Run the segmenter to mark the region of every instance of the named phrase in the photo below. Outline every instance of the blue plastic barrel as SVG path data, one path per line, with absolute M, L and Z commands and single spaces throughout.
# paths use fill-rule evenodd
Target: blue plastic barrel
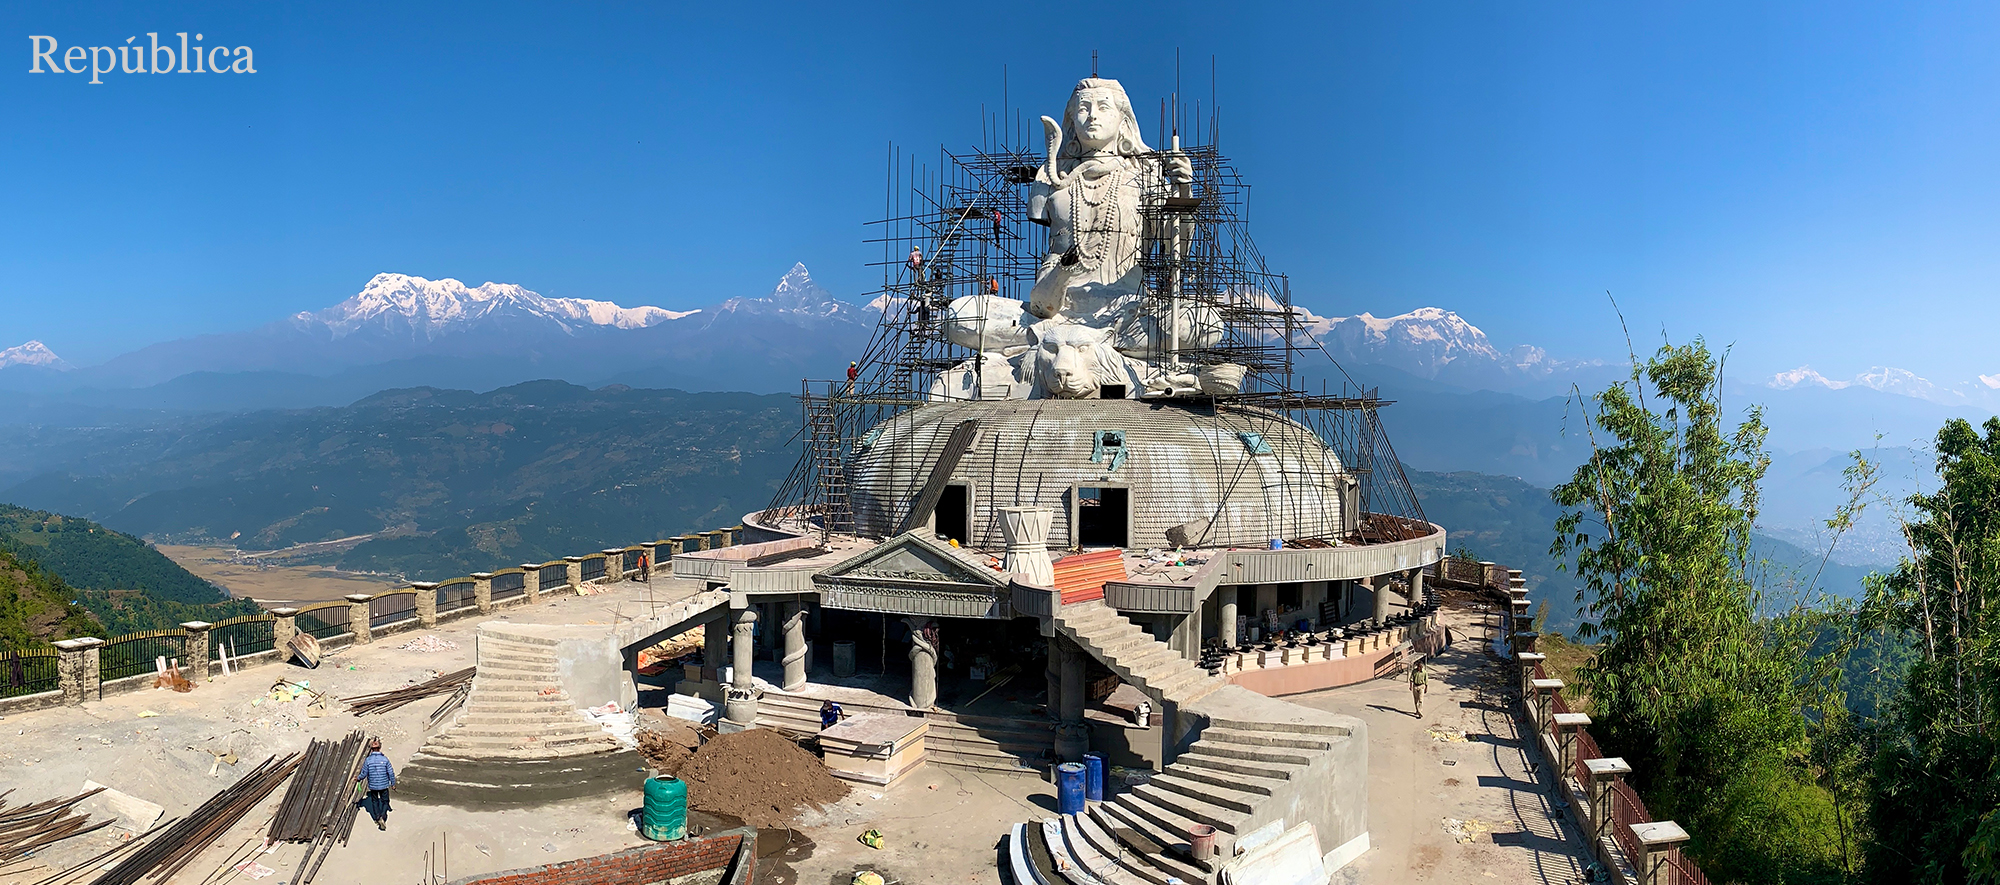
M 1058 807 L 1059 813 L 1064 815 L 1081 814 L 1085 808 L 1085 766 L 1081 763 L 1062 763 L 1057 765 Z
M 687 789 L 684 781 L 668 776 L 651 777 L 645 782 L 641 832 L 645 838 L 656 841 L 671 841 L 685 838 L 687 828 Z
M 1104 797 L 1104 759 L 1100 754 L 1088 753 L 1083 756 L 1083 763 L 1085 767 L 1085 798 L 1090 801 L 1102 801 Z

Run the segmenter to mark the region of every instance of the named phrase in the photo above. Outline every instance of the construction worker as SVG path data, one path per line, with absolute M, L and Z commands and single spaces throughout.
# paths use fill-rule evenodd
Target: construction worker
M 858 361 L 851 361 L 847 371 L 846 379 L 847 377 L 846 394 L 851 396 L 853 394 L 855 385 L 859 374 Z
M 843 712 L 839 705 L 829 699 L 823 702 L 819 711 L 823 730 L 837 724 L 843 716 Z
M 906 261 L 907 266 L 911 273 L 913 282 L 920 284 L 924 282 L 924 261 L 919 247 L 913 246 Z
M 396 776 L 392 765 L 382 751 L 380 738 L 370 738 L 367 753 L 355 782 L 366 781 L 367 793 L 361 803 L 367 808 L 379 830 L 386 830 L 386 817 L 390 809 L 389 791 L 396 782 Z
M 1409 677 L 1416 717 L 1422 719 L 1421 705 L 1427 682 L 1427 676 L 1424 658 L 1420 656 L 1415 658 L 1411 665 Z

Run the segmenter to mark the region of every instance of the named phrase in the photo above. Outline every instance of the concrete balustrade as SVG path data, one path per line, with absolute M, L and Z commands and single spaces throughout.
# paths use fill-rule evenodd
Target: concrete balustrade
M 492 587 L 492 580 L 494 576 L 492 573 L 478 572 L 469 576 L 473 579 L 475 608 L 482 614 L 488 613 L 493 610 Z
M 192 621 L 179 624 L 186 634 L 181 657 L 183 662 L 182 674 L 191 680 L 206 681 L 209 675 L 210 647 L 210 631 L 214 625 L 209 622 Z

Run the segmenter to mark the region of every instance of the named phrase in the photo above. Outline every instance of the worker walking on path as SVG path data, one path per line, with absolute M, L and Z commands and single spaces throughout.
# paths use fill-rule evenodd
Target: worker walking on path
M 367 795 L 362 801 L 380 830 L 386 830 L 386 817 L 390 809 L 389 792 L 397 780 L 392 764 L 382 752 L 380 738 L 371 738 L 368 744 L 368 754 L 363 761 L 360 774 L 356 778 L 357 783 L 366 781 Z
M 1413 697 L 1416 718 L 1422 719 L 1421 705 L 1427 682 L 1427 676 L 1424 657 L 1418 656 L 1413 661 L 1410 668 L 1410 685 Z

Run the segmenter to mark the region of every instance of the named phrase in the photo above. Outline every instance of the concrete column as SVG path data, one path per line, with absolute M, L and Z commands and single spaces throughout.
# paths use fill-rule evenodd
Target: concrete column
M 1554 715 L 1554 724 L 1556 728 L 1560 769 L 1557 773 L 1558 782 L 1567 777 L 1573 770 L 1576 764 L 1577 734 L 1591 723 L 1590 716 L 1582 713 L 1560 713 Z
M 583 582 L 582 575 L 582 564 L 585 558 L 581 556 L 568 556 L 563 558 L 566 565 L 566 574 L 567 586 L 574 588 L 581 587 Z
M 706 681 L 721 682 L 720 674 L 725 662 L 729 639 L 729 624 L 726 618 L 718 617 L 705 623 L 704 630 L 703 656 L 705 672 L 704 677 Z
M 1539 733 L 1548 731 L 1552 724 L 1550 710 L 1553 695 L 1561 691 L 1565 683 L 1559 679 L 1536 679 L 1531 682 L 1533 710 L 1534 718 L 1533 723 Z
M 657 545 L 654 541 L 640 544 L 644 565 L 636 579 L 650 583 L 657 567 Z
M 192 621 L 179 624 L 186 633 L 182 658 L 184 662 L 183 675 L 193 680 L 206 681 L 209 675 L 210 647 L 210 631 L 212 623 L 200 621 Z
M 1061 699 L 1054 749 L 1058 757 L 1064 761 L 1080 761 L 1083 754 L 1089 749 L 1088 732 L 1084 719 L 1086 700 L 1085 673 L 1085 651 L 1068 638 L 1058 637 L 1051 643 L 1059 641 Z
M 372 642 L 371 607 L 372 594 L 351 594 L 344 597 L 349 604 L 348 629 L 352 635 L 354 644 L 367 644 Z
M 538 601 L 540 594 L 540 577 L 539 564 L 533 563 L 521 563 L 520 567 L 523 573 L 523 597 L 527 604 L 533 604 Z
M 1390 581 L 1388 575 L 1378 575 L 1370 578 L 1369 582 L 1374 591 L 1373 608 L 1373 616 L 1378 622 L 1387 618 L 1390 613 L 1390 600 L 1391 592 L 1389 588 Z
M 493 610 L 492 589 L 492 580 L 494 576 L 492 573 L 478 572 L 471 575 L 474 580 L 474 597 L 477 610 L 483 614 L 488 613 Z
M 269 610 L 273 617 L 273 644 L 278 653 L 278 660 L 282 662 L 290 659 L 291 655 L 289 648 L 291 640 L 298 634 L 295 619 L 299 609 L 286 607 Z M 435 623 L 435 585 L 431 585 L 431 593 L 432 623 Z M 426 595 L 423 590 L 418 590 L 419 603 Z
M 1414 610 L 1424 604 L 1425 600 L 1424 571 L 1420 568 L 1411 570 L 1409 578 L 1410 593 L 1409 591 L 1408 601 L 1410 608 Z
M 58 682 L 64 696 L 64 703 L 73 706 L 101 699 L 101 669 L 99 649 L 105 644 L 103 640 L 95 638 L 78 638 L 54 642 L 58 652 Z
M 937 693 L 936 663 L 938 652 L 932 637 L 926 635 L 927 630 L 934 632 L 937 623 L 935 619 L 924 617 L 905 617 L 911 632 L 911 647 L 909 653 L 912 671 L 910 692 L 908 702 L 911 707 L 920 710 L 928 710 L 935 705 Z
M 754 727 L 758 704 L 753 675 L 755 625 L 759 616 L 755 606 L 734 610 L 735 618 L 731 645 L 733 670 L 731 683 L 725 690 L 724 716 L 737 730 Z
M 1323 623 L 1320 615 L 1322 606 L 1328 597 L 1328 582 L 1322 581 L 1305 582 L 1302 592 L 1302 604 L 1304 616 L 1323 629 L 1327 625 Z
M 743 526 L 737 525 L 721 531 L 721 546 L 726 547 L 733 546 L 738 543 L 743 531 Z
M 1264 612 L 1277 609 L 1278 591 L 1277 584 L 1261 584 L 1254 587 L 1254 608 L 1253 615 L 1261 625 L 1267 625 L 1264 619 Z
M 1633 859 L 1640 885 L 1679 885 L 1681 877 L 1667 865 L 1668 859 L 1677 854 L 1690 837 L 1677 822 L 1669 820 L 1634 824 L 1630 827 L 1641 847 L 1641 857 Z
M 421 628 L 434 628 L 438 623 L 437 600 L 437 584 L 429 582 L 413 582 L 411 586 L 414 592 L 415 612 Z
M 806 684 L 809 661 L 805 630 L 807 616 L 807 606 L 801 602 L 786 603 L 783 624 L 784 653 L 782 658 L 783 672 L 783 688 L 787 691 L 797 690 Z
M 713 532 L 700 532 L 691 536 L 695 543 L 695 550 L 702 551 L 711 549 L 713 540 L 712 536 Z
M 602 583 L 618 583 L 624 581 L 626 573 L 624 565 L 625 550 L 621 548 L 612 548 L 599 551 L 605 560 L 605 573 Z
M 1589 830 L 1593 848 L 1601 851 L 1604 842 L 1613 838 L 1613 805 L 1616 800 L 1614 784 L 1633 769 L 1621 757 L 1586 759 L 1584 763 L 1591 782 L 1586 786 L 1589 807 Z
M 1226 647 L 1233 649 L 1240 644 L 1241 638 L 1237 631 L 1239 589 L 1233 585 L 1226 585 L 1216 589 L 1219 595 L 1218 612 L 1218 634 Z

